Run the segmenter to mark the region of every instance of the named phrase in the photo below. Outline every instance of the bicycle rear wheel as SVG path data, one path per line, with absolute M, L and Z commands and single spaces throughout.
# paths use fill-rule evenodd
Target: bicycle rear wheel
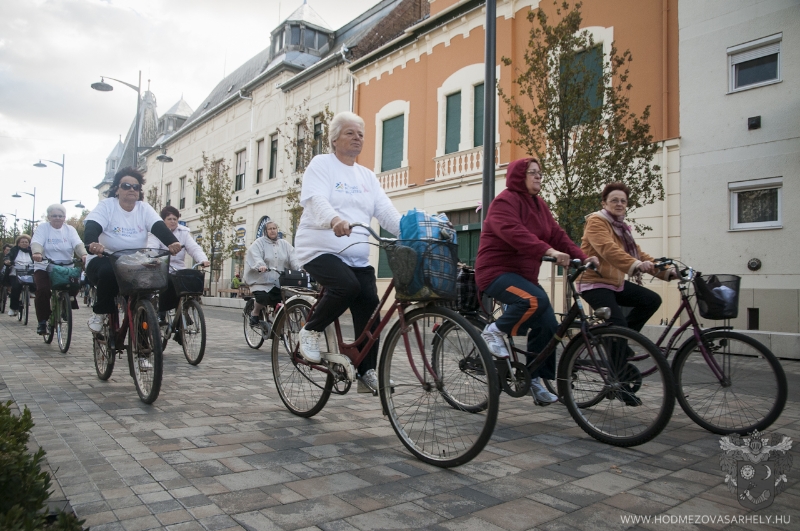
M 58 314 L 56 320 L 56 333 L 58 340 L 59 349 L 61 353 L 67 353 L 71 342 L 72 326 L 72 312 L 71 303 L 68 291 L 61 291 L 59 294 Z
M 590 349 L 583 336 L 579 336 L 567 346 L 559 363 L 557 375 L 559 393 L 573 418 L 584 431 L 599 441 L 616 446 L 633 446 L 647 442 L 659 434 L 667 424 L 673 411 L 675 399 L 672 373 L 661 352 L 645 337 L 630 329 L 609 326 L 590 330 Z M 647 377 L 642 377 L 642 369 L 657 368 Z
M 6 305 L 8 297 L 8 288 L 4 285 L 0 285 L 0 315 L 6 311 Z
M 133 368 L 134 383 L 140 398 L 144 403 L 150 404 L 158 398 L 162 381 L 163 365 L 162 348 L 157 315 L 150 301 L 145 299 L 137 301 L 133 313 L 133 333 L 135 337 L 129 339 L 128 352 L 129 362 Z
M 202 360 L 204 355 L 206 343 L 206 327 L 202 308 L 198 302 L 194 300 L 185 300 L 183 306 L 183 312 L 181 316 L 181 328 L 179 331 L 182 342 L 182 346 L 185 357 L 189 364 L 197 366 Z
M 28 285 L 25 285 L 21 293 L 20 304 L 20 309 L 18 315 L 18 320 L 24 325 L 28 325 L 28 318 L 30 297 Z
M 99 333 L 93 333 L 93 355 L 96 372 L 99 379 L 104 381 L 109 379 L 113 371 L 116 357 L 114 350 L 110 347 L 110 336 L 113 332 L 110 328 L 109 317 L 104 319 L 102 328 Z
M 174 330 L 173 327 L 173 323 L 175 316 L 175 310 L 170 310 L 165 313 L 165 317 L 162 322 L 159 314 L 159 321 L 160 335 L 162 342 L 162 354 L 166 349 L 168 345 L 169 340 Z
M 439 306 L 429 306 L 411 311 L 404 315 L 405 326 L 402 330 L 398 320 L 386 337 L 379 364 L 379 389 L 382 405 L 394 430 L 406 448 L 419 459 L 434 466 L 451 467 L 466 463 L 479 454 L 490 438 L 497 419 L 499 403 L 499 385 L 492 357 L 478 331 L 464 317 L 453 311 Z M 430 363 L 437 378 L 432 377 L 425 363 Z
M 259 326 L 251 327 L 249 320 L 251 314 L 254 307 L 255 301 L 254 299 L 249 299 L 243 311 L 243 328 L 245 339 L 249 347 L 255 349 L 259 349 L 264 341 L 262 330 Z M 262 311 L 261 319 L 265 319 L 266 315 L 264 311 Z
M 673 372 L 676 380 L 678 401 L 685 412 L 696 424 L 713 433 L 720 434 L 738 433 L 744 435 L 756 430 L 762 431 L 768 427 L 779 417 L 786 403 L 788 390 L 786 376 L 776 356 L 761 343 L 745 335 L 727 330 L 703 332 L 702 337 L 711 356 L 723 373 L 723 382 L 712 372 L 696 339 L 692 339 L 680 350 L 673 363 Z
M 302 299 L 296 299 L 285 305 L 277 317 L 272 330 L 272 371 L 277 390 L 281 399 L 290 412 L 301 417 L 310 417 L 320 412 L 329 399 L 333 385 L 333 376 L 329 373 L 309 365 L 299 357 L 299 332 L 306 322 L 312 304 Z

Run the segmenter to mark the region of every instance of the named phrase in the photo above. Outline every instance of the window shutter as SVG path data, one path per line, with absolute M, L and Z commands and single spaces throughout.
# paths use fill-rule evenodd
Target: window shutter
M 474 87 L 474 134 L 473 143 L 474 147 L 483 146 L 484 122 L 484 99 L 485 95 L 484 90 L 484 84 L 479 84 Z
M 385 250 L 381 247 L 379 251 L 379 258 L 377 276 L 379 278 L 393 278 L 391 270 L 388 264 L 388 261 Z M 394 236 L 382 228 L 380 230 L 380 236 L 386 238 L 390 238 Z
M 774 42 L 776 43 L 754 49 L 749 50 L 736 54 L 731 54 L 731 64 L 737 64 L 766 56 L 776 54 L 780 52 L 780 42 Z
M 382 155 L 381 162 L 381 172 L 400 168 L 402 164 L 404 137 L 404 114 L 384 121 L 383 122 Z
M 456 152 L 459 150 L 461 126 L 461 93 L 459 92 L 446 97 L 446 122 L 445 145 L 445 154 Z

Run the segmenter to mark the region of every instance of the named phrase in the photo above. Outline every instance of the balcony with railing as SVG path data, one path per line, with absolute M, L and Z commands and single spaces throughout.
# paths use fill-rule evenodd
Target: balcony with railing
M 435 180 L 438 181 L 478 174 L 483 171 L 483 146 L 479 146 L 471 149 L 452 153 L 434 159 L 436 166 Z M 499 144 L 495 144 L 495 167 L 499 167 Z
M 407 188 L 409 183 L 409 166 L 387 171 L 376 174 L 382 187 L 387 192 Z

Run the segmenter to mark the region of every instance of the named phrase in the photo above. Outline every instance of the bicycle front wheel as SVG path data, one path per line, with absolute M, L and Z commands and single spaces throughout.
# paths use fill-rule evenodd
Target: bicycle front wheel
M 116 354 L 110 345 L 110 335 L 114 332 L 110 329 L 109 318 L 105 318 L 103 324 L 101 331 L 98 333 L 93 333 L 93 353 L 94 363 L 97 375 L 100 380 L 104 381 L 109 379 L 113 371 L 115 362 Z
M 165 313 L 163 322 L 160 319 L 160 314 L 159 317 L 159 321 L 160 335 L 162 342 L 162 354 L 167 348 L 169 340 L 174 330 L 172 324 L 174 320 L 175 316 L 175 310 L 170 310 Z
M 5 313 L 6 309 L 6 305 L 8 297 L 8 288 L 4 285 L 0 284 L 0 314 Z
M 44 344 L 51 344 L 54 338 L 57 324 L 57 317 L 59 302 L 56 292 L 52 292 L 50 302 L 49 300 L 51 314 L 47 322 L 45 334 L 43 336 Z
M 277 317 L 272 330 L 272 371 L 277 390 L 281 399 L 290 412 L 301 417 L 311 417 L 320 412 L 329 399 L 333 385 L 333 376 L 328 372 L 307 364 L 299 355 L 299 332 L 305 324 L 311 307 L 310 303 L 302 299 L 297 299 L 285 305 Z
M 68 291 L 61 291 L 58 296 L 59 297 L 58 312 L 56 318 L 56 333 L 59 349 L 61 353 L 67 353 L 71 342 L 72 326 L 72 311 L 70 298 Z
M 713 360 L 707 361 L 696 339 L 692 339 L 680 350 L 673 363 L 673 373 L 676 380 L 678 401 L 685 412 L 696 424 L 713 433 L 720 434 L 738 433 L 744 435 L 756 430 L 762 431 L 768 427 L 779 417 L 786 403 L 788 390 L 786 376 L 776 356 L 761 343 L 745 335 L 727 330 L 718 330 L 701 333 L 708 354 Z M 709 363 L 713 363 L 722 372 L 720 376 L 713 372 Z
M 497 420 L 499 401 L 499 386 L 496 371 L 490 354 L 478 331 L 463 316 L 444 307 L 429 306 L 411 311 L 404 315 L 405 327 L 401 329 L 399 320 L 387 335 L 379 363 L 379 389 L 382 405 L 394 430 L 406 448 L 421 461 L 440 467 L 451 467 L 466 463 L 479 454 L 490 438 Z M 434 376 L 425 364 L 432 366 Z
M 137 301 L 133 314 L 133 331 L 134 337 L 129 339 L 128 350 L 129 362 L 132 366 L 135 385 L 140 398 L 145 403 L 150 404 L 156 400 L 160 391 L 163 369 L 162 347 L 159 330 L 158 317 L 150 301 L 145 299 Z
M 206 343 L 206 327 L 202 308 L 198 302 L 194 300 L 186 300 L 183 305 L 183 312 L 181 318 L 181 330 L 179 331 L 182 342 L 183 352 L 189 364 L 197 366 L 202 360 L 204 355 Z
M 243 313 L 243 328 L 245 339 L 249 347 L 253 349 L 257 349 L 260 348 L 264 341 L 262 330 L 260 326 L 251 326 L 249 319 L 254 307 L 255 301 L 254 299 L 250 299 L 246 304 Z M 262 320 L 266 317 L 265 312 L 262 312 Z
M 659 434 L 667 424 L 673 411 L 675 399 L 673 377 L 668 365 L 660 351 L 645 337 L 630 329 L 611 326 L 589 330 L 589 346 L 582 334 L 567 346 L 559 363 L 557 375 L 559 393 L 574 420 L 587 433 L 599 441 L 616 446 L 633 446 L 645 443 Z M 642 376 L 646 369 L 653 370 L 648 376 Z
M 24 325 L 28 325 L 28 318 L 29 306 L 30 298 L 29 289 L 26 284 L 21 293 L 20 306 L 20 310 L 18 314 L 18 320 Z

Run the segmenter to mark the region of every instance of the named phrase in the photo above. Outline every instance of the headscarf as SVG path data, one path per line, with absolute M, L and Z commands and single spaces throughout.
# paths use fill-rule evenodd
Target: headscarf
M 630 255 L 638 260 L 640 259 L 639 252 L 632 235 L 631 227 L 624 222 L 625 216 L 617 216 L 605 209 L 601 209 L 599 213 L 611 224 L 615 233 L 622 241 L 626 252 Z M 637 269 L 635 273 L 631 277 L 638 285 L 642 285 L 642 273 Z

